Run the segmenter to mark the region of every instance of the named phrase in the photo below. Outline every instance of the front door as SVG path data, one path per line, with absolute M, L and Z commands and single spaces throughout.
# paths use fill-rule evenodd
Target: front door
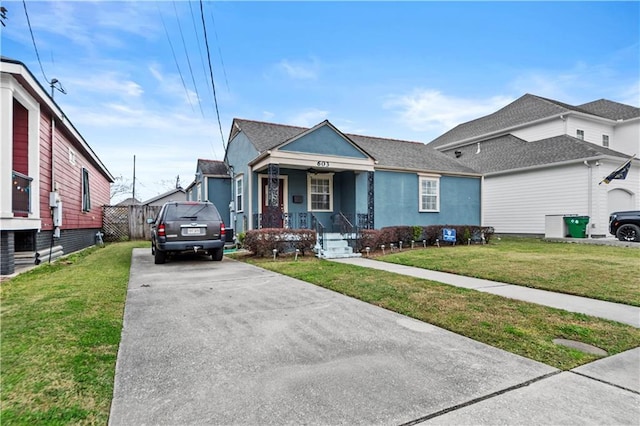
M 278 201 L 277 206 L 269 206 L 269 191 L 268 178 L 261 178 L 262 198 L 261 208 L 262 218 L 262 228 L 283 228 L 284 199 L 284 183 L 283 179 L 278 179 Z

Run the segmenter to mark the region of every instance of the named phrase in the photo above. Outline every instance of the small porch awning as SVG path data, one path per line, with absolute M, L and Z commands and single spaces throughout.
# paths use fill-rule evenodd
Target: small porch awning
M 318 172 L 331 171 L 374 171 L 375 161 L 370 158 L 357 158 L 314 154 L 275 150 L 273 151 L 269 150 L 259 156 L 249 164 L 253 170 L 257 172 L 265 170 L 269 164 L 277 164 L 282 168 L 306 170 L 314 170 Z

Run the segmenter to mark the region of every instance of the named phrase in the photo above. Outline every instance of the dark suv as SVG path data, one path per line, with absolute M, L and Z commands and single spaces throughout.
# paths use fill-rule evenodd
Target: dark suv
M 640 242 L 640 211 L 622 211 L 611 213 L 609 223 L 609 232 L 617 237 L 621 241 Z
M 196 202 L 182 201 L 180 202 L 169 202 L 163 205 L 155 221 L 149 220 L 152 225 L 152 252 L 156 264 L 163 264 L 169 255 L 185 252 L 204 253 L 210 255 L 213 261 L 222 261 L 225 241 L 225 226 L 216 207 L 211 202 Z

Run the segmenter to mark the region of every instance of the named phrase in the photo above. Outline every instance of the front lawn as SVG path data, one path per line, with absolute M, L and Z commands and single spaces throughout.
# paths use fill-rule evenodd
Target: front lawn
M 4 425 L 65 424 L 107 424 L 113 390 L 116 357 L 120 341 L 125 300 L 129 276 L 132 247 L 150 247 L 148 242 L 110 244 L 101 248 L 95 247 L 70 256 L 52 264 L 43 264 L 0 285 L 1 346 L 0 350 L 2 379 L 0 423 Z
M 640 305 L 640 249 L 632 248 L 550 242 L 532 238 L 493 238 L 491 244 L 434 248 L 423 250 L 406 250 L 377 257 L 378 260 L 405 265 L 525 286 L 636 306 Z

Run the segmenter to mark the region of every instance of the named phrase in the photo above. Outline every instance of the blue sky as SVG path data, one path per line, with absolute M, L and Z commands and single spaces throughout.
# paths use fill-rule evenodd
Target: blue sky
M 455 125 L 493 112 L 528 92 L 575 105 L 604 98 L 640 107 L 640 6 L 638 2 L 225 2 L 203 1 L 203 5 L 222 132 L 221 137 L 212 93 L 199 2 L 174 1 L 27 1 L 26 6 L 46 79 L 58 78 L 68 94 L 55 93 L 56 101 L 114 175 L 131 183 L 133 158 L 136 154 L 136 196 L 143 201 L 171 188 L 178 175 L 184 188 L 193 181 L 197 158 L 221 159 L 233 117 L 312 127 L 326 118 L 344 132 L 425 142 L 429 142 Z M 24 62 L 45 87 L 49 87 L 37 60 L 22 1 L 2 1 L 9 14 L 1 33 L 1 54 Z

